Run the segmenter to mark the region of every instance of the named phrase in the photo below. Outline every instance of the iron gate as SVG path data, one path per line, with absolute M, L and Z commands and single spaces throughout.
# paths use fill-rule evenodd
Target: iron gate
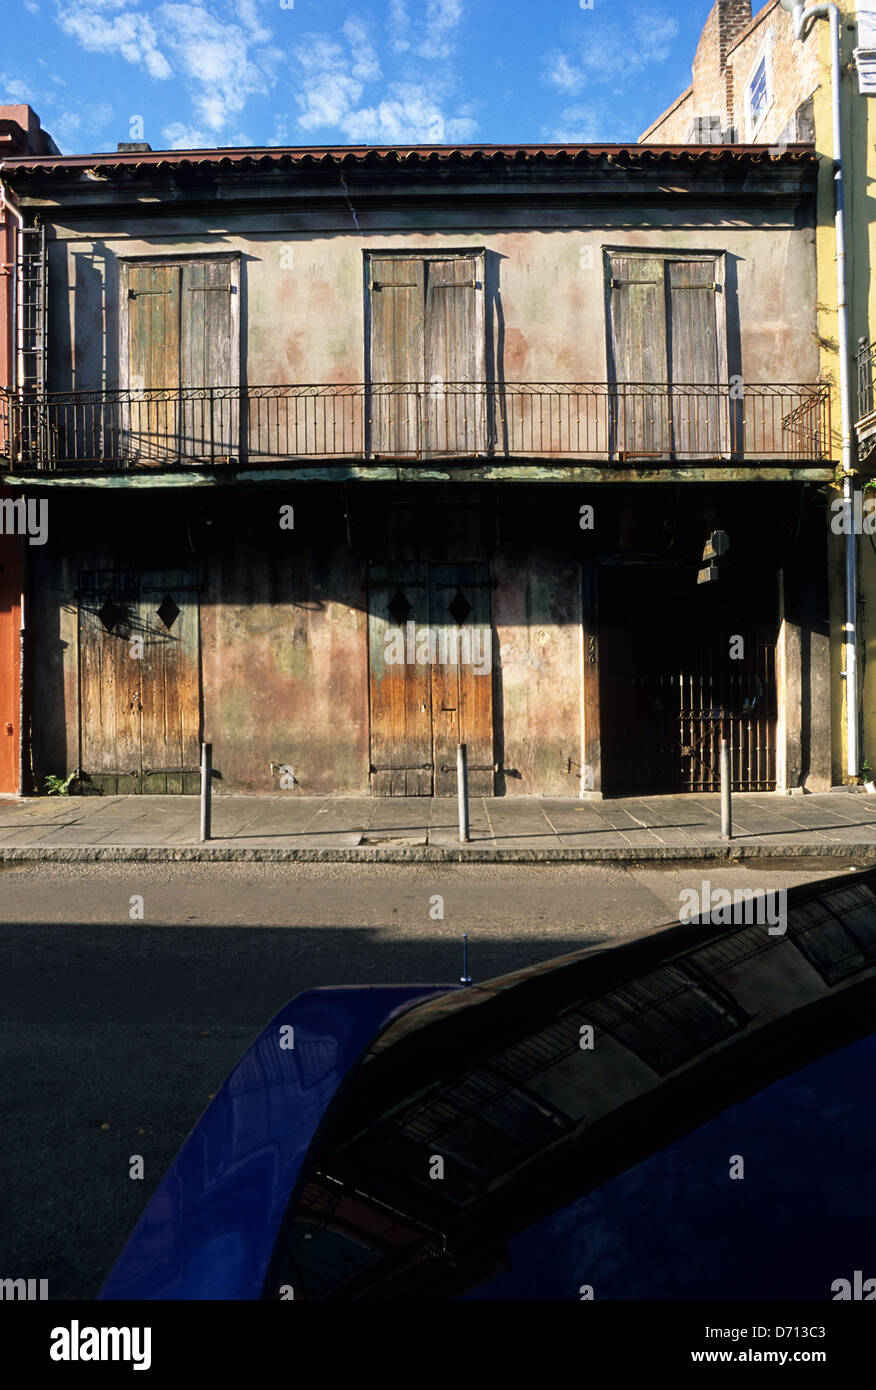
M 677 594 L 656 572 L 648 576 L 649 593 L 621 614 L 617 600 L 600 623 L 599 651 L 604 790 L 610 794 L 625 795 L 666 792 L 706 792 L 720 789 L 719 747 L 722 736 L 730 740 L 734 791 L 771 791 L 776 785 L 777 690 L 775 656 L 777 627 L 764 622 L 753 624 L 751 605 L 737 623 L 718 609 L 710 614 L 707 599 L 691 590 L 687 577 Z M 763 594 L 761 618 L 772 608 L 772 593 Z

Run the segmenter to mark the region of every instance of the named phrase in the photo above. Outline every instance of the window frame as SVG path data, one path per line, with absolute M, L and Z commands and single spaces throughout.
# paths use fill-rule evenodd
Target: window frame
M 774 89 L 772 55 L 772 35 L 769 34 L 760 47 L 748 72 L 745 83 L 745 118 L 749 142 L 753 142 L 774 104 L 775 94 Z M 752 105 L 752 90 L 757 80 L 761 65 L 764 71 L 765 103 L 758 117 L 754 116 Z

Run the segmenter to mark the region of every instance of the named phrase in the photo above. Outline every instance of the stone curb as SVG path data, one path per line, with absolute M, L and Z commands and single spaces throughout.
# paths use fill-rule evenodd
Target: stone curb
M 669 846 L 604 848 L 592 847 L 521 848 L 410 846 L 378 846 L 306 848 L 284 847 L 242 847 L 229 843 L 194 844 L 186 846 L 0 847 L 0 863 L 238 862 L 243 863 L 533 863 L 537 864 L 560 863 L 728 862 L 750 860 L 833 858 L 849 859 L 876 865 L 876 844 L 801 844 L 797 842 L 764 844 L 740 842 L 710 846 Z

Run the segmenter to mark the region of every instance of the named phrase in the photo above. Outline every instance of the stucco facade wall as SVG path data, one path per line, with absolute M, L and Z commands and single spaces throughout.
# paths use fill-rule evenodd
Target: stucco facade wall
M 241 256 L 242 361 L 249 384 L 361 382 L 366 379 L 364 251 L 434 252 L 486 248 L 487 375 L 512 381 L 604 381 L 607 377 L 605 248 L 714 253 L 726 255 L 728 339 L 735 335 L 742 356 L 733 369 L 752 382 L 804 382 L 818 379 L 818 352 L 813 338 L 815 289 L 813 231 L 793 209 L 691 209 L 689 213 L 653 206 L 615 211 L 598 224 L 434 232 L 375 228 L 362 236 L 300 227 L 293 218 L 273 216 L 274 228 L 256 237 L 242 219 L 224 236 L 211 236 L 191 222 L 186 236 L 162 223 L 161 234 L 146 239 L 133 227 L 96 238 L 60 228 L 50 250 L 51 382 L 53 389 L 94 389 L 119 386 L 119 260 L 124 257 L 204 255 L 235 252 Z

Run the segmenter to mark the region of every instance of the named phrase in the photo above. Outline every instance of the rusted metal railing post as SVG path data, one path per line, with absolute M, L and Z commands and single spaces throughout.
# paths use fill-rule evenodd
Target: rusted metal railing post
M 459 824 L 459 839 L 462 844 L 470 841 L 469 824 L 468 789 L 467 760 L 467 744 L 459 743 L 457 750 L 457 777 Z
M 731 779 L 730 751 L 729 742 L 725 737 L 720 740 L 720 783 L 721 805 L 721 832 L 722 840 L 727 841 L 732 839 Z
M 202 843 L 211 839 L 212 756 L 212 744 L 204 742 L 201 747 L 200 823 L 200 839 Z

